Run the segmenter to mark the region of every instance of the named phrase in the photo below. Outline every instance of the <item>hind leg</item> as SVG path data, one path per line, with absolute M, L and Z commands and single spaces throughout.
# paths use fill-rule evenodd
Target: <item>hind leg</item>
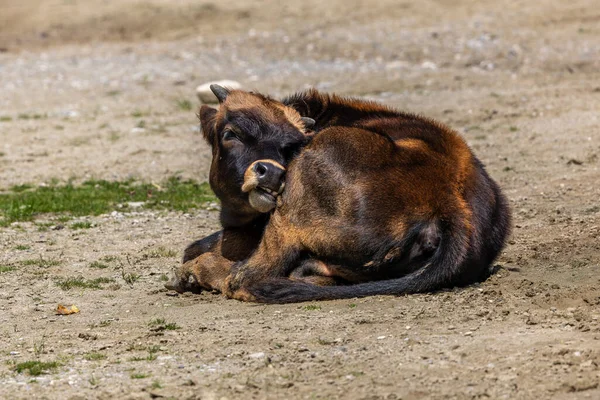
M 338 283 L 336 279 L 332 274 L 326 263 L 315 259 L 308 259 L 301 262 L 299 266 L 290 273 L 290 279 L 297 281 L 299 281 L 321 286 L 330 286 L 335 285 Z
M 428 258 L 436 251 L 440 244 L 441 238 L 441 233 L 437 222 L 433 221 L 422 228 L 418 234 L 412 247 L 409 255 L 408 262 L 412 262 L 420 258 Z

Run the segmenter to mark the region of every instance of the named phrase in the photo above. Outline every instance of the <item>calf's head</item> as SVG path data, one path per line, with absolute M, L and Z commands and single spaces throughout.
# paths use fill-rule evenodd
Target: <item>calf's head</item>
M 217 85 L 212 85 L 211 89 L 220 102 L 219 110 L 206 106 L 202 106 L 199 114 L 204 138 L 212 147 L 212 160 L 209 178 L 211 187 L 222 203 L 221 221 L 224 226 L 233 226 L 246 224 L 261 214 L 268 212 L 276 206 L 277 196 L 283 191 L 286 166 L 309 139 L 308 129 L 314 124 L 314 120 L 300 116 L 297 111 L 279 102 L 257 93 L 226 89 Z

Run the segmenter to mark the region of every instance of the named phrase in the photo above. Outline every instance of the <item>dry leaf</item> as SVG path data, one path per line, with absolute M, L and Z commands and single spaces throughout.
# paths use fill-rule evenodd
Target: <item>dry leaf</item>
M 58 315 L 68 315 L 73 314 L 81 312 L 80 311 L 75 305 L 71 305 L 70 307 L 66 307 L 60 304 L 58 304 L 56 311 L 57 316 Z

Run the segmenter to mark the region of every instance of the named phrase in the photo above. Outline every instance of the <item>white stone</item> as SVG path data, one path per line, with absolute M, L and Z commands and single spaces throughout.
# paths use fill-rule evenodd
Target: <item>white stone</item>
M 202 103 L 206 103 L 211 104 L 219 102 L 210 89 L 210 85 L 216 84 L 228 89 L 241 89 L 242 87 L 240 83 L 236 81 L 230 80 L 221 80 L 219 81 L 213 81 L 209 82 L 199 85 L 196 89 L 196 93 L 199 99 Z
M 437 65 L 434 63 L 430 61 L 426 61 L 421 64 L 421 68 L 426 69 L 435 70 L 437 69 Z

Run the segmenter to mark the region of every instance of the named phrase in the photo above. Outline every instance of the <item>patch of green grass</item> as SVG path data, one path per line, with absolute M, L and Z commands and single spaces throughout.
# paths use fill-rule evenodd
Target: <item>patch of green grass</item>
M 98 361 L 106 359 L 108 357 L 104 354 L 95 352 L 92 352 L 85 355 L 84 354 L 84 359 L 88 360 L 89 361 Z
M 181 327 L 175 323 L 167 323 L 165 319 L 163 318 L 157 318 L 155 319 L 150 321 L 148 325 L 153 328 L 153 330 L 161 331 L 164 330 L 176 330 L 181 329 Z
M 115 142 L 121 138 L 121 136 L 118 132 L 114 131 L 112 131 L 112 133 L 111 131 L 108 138 L 110 140 L 108 141 Z
M 49 213 L 67 213 L 75 217 L 103 214 L 118 209 L 118 205 L 130 202 L 143 202 L 143 207 L 151 209 L 163 209 L 186 212 L 191 209 L 205 207 L 209 203 L 217 200 L 207 183 L 199 184 L 192 181 L 184 181 L 177 178 L 170 178 L 163 186 L 146 183 L 136 183 L 132 181 L 118 182 L 100 181 L 87 181 L 78 186 L 70 184 L 62 185 L 52 185 L 34 188 L 29 185 L 21 185 L 12 187 L 9 191 L 0 193 L 0 226 L 7 226 L 14 222 L 23 221 L 30 221 L 39 215 Z
M 116 282 L 111 278 L 103 277 L 92 279 L 86 279 L 82 277 L 74 277 L 76 278 L 57 279 L 56 282 L 57 286 L 64 290 L 69 290 L 73 288 L 92 289 L 103 289 L 102 284 L 111 283 Z
M 98 261 L 95 261 L 90 264 L 90 268 L 100 269 L 104 269 L 109 268 L 109 265 L 102 263 Z
M 302 309 L 309 311 L 321 310 L 321 306 L 317 305 L 305 305 L 307 306 L 303 306 Z
M 150 376 L 150 374 L 140 373 L 133 373 L 130 375 L 131 379 L 142 379 L 146 378 Z
M 61 125 L 55 125 L 54 128 L 55 130 L 59 130 L 61 131 L 65 129 L 65 127 Z
M 123 279 L 128 285 L 133 286 L 133 284 L 139 280 L 141 276 L 139 274 L 131 272 L 125 272 L 123 269 L 122 273 L 122 277 Z
M 130 344 L 126 350 L 129 351 L 143 351 L 147 348 L 140 343 L 130 343 Z
M 112 96 L 110 97 L 116 96 L 122 93 L 120 92 L 122 91 L 116 90 L 113 90 L 106 92 L 107 97 L 108 96 Z
M 20 184 L 22 185 L 17 185 L 13 186 L 11 190 L 14 192 L 19 193 L 33 188 L 33 186 L 28 184 Z
M 163 388 L 163 387 L 158 380 L 156 380 L 152 382 L 151 388 L 154 389 L 159 389 Z
M 157 318 L 153 320 L 152 320 L 147 324 L 150 326 L 156 326 L 165 324 L 165 322 L 166 322 L 164 318 Z
M 97 323 L 93 323 L 89 325 L 90 328 L 107 327 L 111 325 L 112 321 L 113 320 L 102 320 Z
M 103 257 L 102 256 L 102 261 L 109 262 L 113 262 L 118 260 L 119 258 L 116 256 L 112 255 L 108 255 Z
M 358 305 L 354 303 L 351 303 L 347 306 L 350 308 L 356 308 L 357 306 Z
M 134 110 L 131 114 L 132 117 L 137 118 L 141 117 L 148 114 L 140 110 Z
M 93 225 L 91 222 L 85 221 L 78 221 L 80 222 L 75 222 L 70 225 L 70 228 L 74 230 L 83 229 L 88 229 L 93 227 Z
M 156 353 L 160 351 L 160 346 L 156 345 L 154 345 L 147 348 L 147 349 L 150 354 L 152 354 Z
M 317 341 L 320 345 L 326 346 L 334 344 L 334 342 L 330 340 L 321 338 L 318 338 Z
M 172 249 L 169 249 L 163 246 L 160 246 L 147 252 L 145 255 L 148 258 L 167 258 L 176 257 L 178 256 L 178 252 Z
M 49 228 L 55 225 L 53 222 L 38 222 L 34 224 L 36 225 L 38 231 L 41 232 L 45 232 L 49 230 Z
M 165 274 L 164 273 L 160 275 L 159 280 L 163 282 L 169 281 L 169 277 Z
M 519 130 L 518 127 L 514 126 L 510 126 L 509 128 L 510 132 L 515 132 Z
M 1 266 L 0 264 L 0 273 L 4 273 L 12 271 L 16 269 L 12 266 Z
M 351 371 L 350 374 L 351 375 L 355 377 L 357 377 L 364 376 L 365 374 L 364 372 L 360 371 Z
M 588 265 L 589 262 L 587 260 L 575 259 L 573 260 L 571 260 L 570 263 L 571 267 L 576 268 L 580 268 L 585 266 Z
M 84 145 L 89 144 L 91 140 L 91 137 L 78 137 L 74 138 L 69 141 L 69 145 L 74 147 L 78 147 Z
M 176 102 L 177 107 L 181 110 L 184 111 L 191 111 L 193 107 L 193 106 L 192 102 L 186 99 L 178 99 Z
M 136 125 L 137 129 L 138 128 L 144 129 L 146 126 L 146 121 L 144 120 L 140 120 Z
M 15 250 L 19 250 L 22 251 L 31 249 L 31 246 L 27 245 L 17 245 L 16 247 L 15 245 Z
M 13 120 L 11 116 L 0 116 L 0 122 L 8 122 Z
M 4 157 L 6 154 L 7 153 L 1 152 L 0 153 L 0 157 Z
M 17 373 L 21 373 L 26 371 L 32 376 L 37 376 L 48 373 L 57 369 L 61 364 L 55 361 L 53 362 L 29 361 L 21 363 L 15 365 L 14 369 Z
M 585 208 L 585 212 L 589 214 L 592 213 L 598 213 L 596 212 L 600 211 L 600 207 L 598 206 L 593 206 L 586 209 Z
M 46 268 L 59 265 L 61 264 L 61 260 L 51 259 L 44 259 L 44 258 L 40 256 L 39 258 L 35 259 L 26 259 L 19 262 L 21 266 L 35 266 L 43 268 Z
M 147 356 L 141 357 L 133 357 L 128 360 L 130 361 L 152 361 L 156 360 L 157 356 L 156 354 L 148 354 Z
M 18 115 L 18 119 L 24 120 L 28 120 L 32 119 L 36 120 L 43 119 L 47 118 L 47 114 L 40 114 L 36 113 L 32 114 L 22 113 Z

